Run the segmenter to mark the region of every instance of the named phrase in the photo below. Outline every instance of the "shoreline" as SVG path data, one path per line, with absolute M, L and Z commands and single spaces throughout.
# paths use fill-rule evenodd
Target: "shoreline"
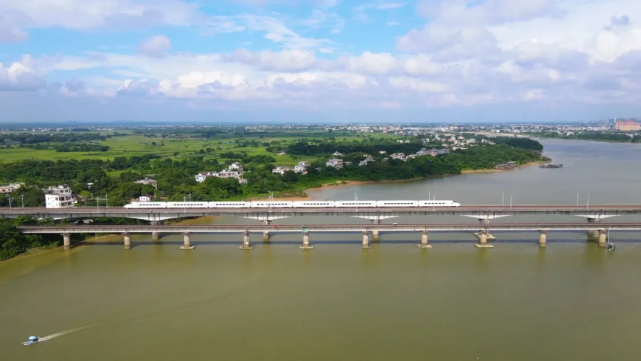
M 465 174 L 486 173 L 494 173 L 507 172 L 517 170 L 521 168 L 529 168 L 527 167 L 537 166 L 546 162 L 544 161 L 535 161 L 533 162 L 529 162 L 525 164 L 521 165 L 514 169 L 487 169 L 469 170 L 465 170 L 461 172 L 461 174 Z

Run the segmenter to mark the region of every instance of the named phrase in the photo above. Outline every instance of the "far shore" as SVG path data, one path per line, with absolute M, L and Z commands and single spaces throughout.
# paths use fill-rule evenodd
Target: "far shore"
M 340 182 L 324 184 L 319 187 L 307 188 L 304 192 L 309 195 L 306 197 L 302 196 L 294 197 L 275 197 L 274 199 L 285 201 L 307 201 L 315 199 L 315 197 L 308 194 L 307 192 L 316 192 L 325 189 L 347 186 L 371 184 L 390 183 L 396 183 L 411 182 L 431 178 L 430 176 L 426 177 L 422 177 L 409 179 L 397 180 L 367 181 L 340 181 Z M 514 170 L 488 169 L 481 169 L 477 170 L 465 170 L 460 173 L 462 174 L 489 173 L 508 172 Z M 531 162 L 521 165 L 515 169 L 536 166 L 546 162 L 542 161 L 534 161 L 536 162 Z M 449 176 L 454 176 L 450 174 L 443 175 L 434 176 L 434 177 Z M 250 200 L 263 200 L 266 198 L 256 198 Z

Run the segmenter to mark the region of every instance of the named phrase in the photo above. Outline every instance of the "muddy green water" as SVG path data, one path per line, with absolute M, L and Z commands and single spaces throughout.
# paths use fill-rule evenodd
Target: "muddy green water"
M 133 236 L 133 250 L 125 251 L 116 237 L 65 252 L 57 250 L 0 263 L 0 351 L 2 360 L 466 360 L 637 360 L 641 358 L 641 241 L 638 233 L 610 233 L 618 249 L 609 253 L 588 242 L 584 233 L 549 233 L 547 249 L 539 250 L 534 233 L 501 233 L 495 249 L 476 249 L 471 234 L 430 234 L 433 250 L 420 250 L 413 246 L 421 240 L 418 234 L 383 234 L 380 243 L 365 251 L 359 248 L 360 234 L 312 235 L 313 251 L 300 251 L 300 235 L 274 235 L 271 244 L 262 244 L 259 234 L 252 238 L 254 251 L 240 251 L 241 235 L 193 235 L 194 252 L 179 251 L 180 235 L 164 235 L 160 244 L 153 244 L 148 236 Z M 377 184 L 329 189 L 313 194 L 318 198 L 352 199 L 356 191 L 360 199 L 422 198 L 428 192 L 464 203 L 501 203 L 502 193 L 520 203 L 576 204 L 576 191 L 585 205 L 588 192 L 593 203 L 640 203 L 641 146 L 584 142 L 545 141 L 547 154 L 567 166 L 561 170 L 523 169 L 515 172 L 464 175 L 400 184 Z M 278 221 L 293 224 L 336 221 L 350 223 L 367 221 L 319 217 Z M 19 346 L 28 335 L 57 336 L 32 347 Z M 388 222 L 438 222 L 452 220 L 478 222 L 448 217 L 425 219 L 415 217 Z M 214 220 L 227 223 L 254 223 L 234 218 Z M 639 217 L 622 217 L 615 220 L 639 221 Z M 544 216 L 529 220 L 550 220 Z M 577 220 L 567 216 L 556 220 Z

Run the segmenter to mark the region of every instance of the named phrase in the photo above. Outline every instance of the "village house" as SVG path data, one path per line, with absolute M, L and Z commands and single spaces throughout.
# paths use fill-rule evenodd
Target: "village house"
M 334 167 L 335 169 L 339 169 L 343 167 L 343 161 L 342 159 L 334 158 L 326 162 L 326 166 L 329 167 Z
M 71 208 L 74 206 L 74 202 L 71 191 L 70 187 L 67 185 L 62 185 L 58 186 L 50 187 L 45 190 L 46 191 L 45 198 L 46 208 Z
M 146 177 L 144 179 L 133 182 L 137 184 L 150 185 L 156 189 L 157 189 L 157 181 Z
M 286 171 L 291 171 L 291 169 L 289 168 L 287 168 L 279 166 L 275 168 L 272 171 L 273 174 L 277 174 L 284 175 Z
M 299 162 L 294 168 L 294 172 L 300 174 L 306 173 L 306 169 L 310 166 L 309 162 L 305 161 L 301 161 L 303 162 Z

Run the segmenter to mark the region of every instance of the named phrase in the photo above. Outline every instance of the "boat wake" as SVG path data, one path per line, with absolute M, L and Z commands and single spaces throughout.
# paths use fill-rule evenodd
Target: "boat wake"
M 81 330 L 89 327 L 91 326 L 85 326 L 83 327 L 77 328 L 59 332 L 46 336 L 39 338 L 39 342 L 47 341 L 64 335 Z

